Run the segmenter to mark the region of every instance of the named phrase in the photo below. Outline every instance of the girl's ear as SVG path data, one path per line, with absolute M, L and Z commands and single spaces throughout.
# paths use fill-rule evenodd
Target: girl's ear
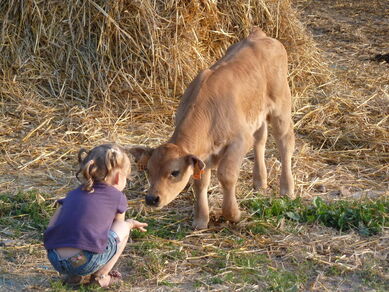
M 119 184 L 120 180 L 120 172 L 118 171 L 116 171 L 113 177 L 113 184 L 115 185 Z

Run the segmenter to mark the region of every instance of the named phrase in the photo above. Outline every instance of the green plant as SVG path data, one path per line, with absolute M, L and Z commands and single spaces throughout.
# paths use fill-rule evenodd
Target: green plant
M 287 198 L 267 199 L 255 199 L 245 203 L 249 208 L 254 211 L 255 217 L 268 221 L 276 223 L 283 218 L 303 223 L 319 223 L 328 227 L 332 227 L 341 231 L 356 230 L 362 235 L 368 236 L 376 234 L 381 231 L 383 227 L 389 226 L 389 200 L 385 198 L 374 201 L 338 201 L 331 203 L 324 202 L 320 197 L 316 197 L 311 204 L 304 203 L 301 199 L 291 200 Z M 266 231 L 262 226 L 252 228 L 255 233 L 263 233 Z
M 33 190 L 34 191 L 23 192 L 19 192 L 15 195 L 7 194 L 0 194 L 0 225 L 26 225 L 39 230 L 42 231 L 47 227 L 50 217 L 54 211 L 53 202 L 45 199 L 45 195 Z
M 187 224 L 183 223 L 176 223 L 176 221 L 181 221 L 174 216 L 173 216 L 166 220 L 162 221 L 151 218 L 145 217 L 139 217 L 135 218 L 140 221 L 148 223 L 147 232 L 143 233 L 136 230 L 132 230 L 131 236 L 133 239 L 144 238 L 147 236 L 153 235 L 160 238 L 169 239 L 180 240 L 184 238 L 188 234 L 193 230 Z
M 269 273 L 266 277 L 267 282 L 269 286 L 268 289 L 271 291 L 283 291 L 294 292 L 299 290 L 299 284 L 301 280 L 298 274 L 288 271 L 280 271 L 276 270 L 274 271 L 270 271 Z

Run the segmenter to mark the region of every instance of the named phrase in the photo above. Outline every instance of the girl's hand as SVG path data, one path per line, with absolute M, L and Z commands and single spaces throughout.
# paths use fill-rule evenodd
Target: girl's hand
M 146 223 L 142 223 L 136 220 L 132 219 L 128 219 L 125 221 L 129 223 L 130 230 L 131 229 L 137 229 L 142 232 L 146 232 L 147 230 L 143 227 L 147 227 L 149 225 Z

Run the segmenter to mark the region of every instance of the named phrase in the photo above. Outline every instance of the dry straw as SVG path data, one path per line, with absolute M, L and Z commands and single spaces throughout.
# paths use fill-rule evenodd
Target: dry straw
M 246 36 L 254 24 L 262 27 L 268 34 L 281 40 L 288 50 L 290 59 L 290 83 L 295 96 L 300 98 L 307 89 L 323 82 L 327 73 L 319 54 L 312 40 L 306 33 L 289 1 L 213 1 L 209 0 L 199 1 L 93 1 L 10 1 L 2 1 L 0 9 L 1 31 L 0 63 L 1 71 L 1 147 L 2 151 L 1 168 L 7 174 L 21 174 L 28 171 L 28 178 L 39 177 L 42 169 L 48 178 L 47 184 L 64 178 L 72 167 L 69 157 L 81 145 L 88 145 L 105 140 L 119 140 L 123 143 L 148 142 L 155 143 L 170 131 L 172 118 L 182 92 L 196 74 L 222 56 L 228 46 Z M 12 175 L 2 183 L 13 181 Z M 294 105 L 302 106 L 297 97 Z
M 388 128 L 387 114 L 377 111 L 387 101 L 375 98 L 370 100 L 339 97 L 339 92 L 330 92 L 322 90 L 336 83 L 314 42 L 299 20 L 289 0 L 185 1 L 172 0 L 116 1 L 77 0 L 69 1 L 8 1 L 0 3 L 1 38 L 0 57 L 1 78 L 0 95 L 1 107 L 0 134 L 1 150 L 0 167 L 3 172 L 0 186 L 10 187 L 17 181 L 19 185 L 47 186 L 73 184 L 71 171 L 74 167 L 74 154 L 80 146 L 86 147 L 105 141 L 115 140 L 124 144 L 145 143 L 155 145 L 165 140 L 171 131 L 175 108 L 184 89 L 196 74 L 222 56 L 228 46 L 246 36 L 254 25 L 261 26 L 268 35 L 278 38 L 288 50 L 290 67 L 289 79 L 292 90 L 297 133 L 310 140 L 300 144 L 296 157 L 296 177 L 302 195 L 306 187 L 312 187 L 311 177 L 316 165 L 308 174 L 304 171 L 317 162 L 322 170 L 327 162 L 339 163 L 339 157 L 353 163 L 356 157 L 350 150 L 356 149 L 368 157 L 366 169 L 372 169 L 379 185 L 387 172 Z M 372 110 L 378 114 L 373 123 L 366 123 L 365 117 Z M 278 164 L 271 160 L 272 169 L 277 174 Z M 312 147 L 324 150 L 319 155 L 312 152 Z M 364 178 L 361 188 L 370 183 Z M 346 110 L 354 114 L 345 116 Z M 345 122 L 344 130 L 338 126 Z M 327 156 L 321 154 L 329 149 Z M 359 171 L 357 166 L 352 169 Z

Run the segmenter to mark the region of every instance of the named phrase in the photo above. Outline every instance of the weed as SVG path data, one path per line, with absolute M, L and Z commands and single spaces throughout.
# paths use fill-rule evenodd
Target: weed
M 49 291 L 58 292 L 62 292 L 76 290 L 76 288 L 78 292 L 99 292 L 106 291 L 105 289 L 100 287 L 96 284 L 88 285 L 81 285 L 77 287 L 72 287 L 65 284 L 64 284 L 62 280 L 58 280 L 56 281 L 51 281 L 50 286 L 51 286 L 51 290 Z
M 292 292 L 296 291 L 297 292 L 299 289 L 299 283 L 301 282 L 298 274 L 294 273 L 295 272 L 285 271 L 286 270 L 281 271 L 275 270 L 277 271 L 270 271 L 266 278 L 269 287 L 268 287 L 270 291 L 285 291 Z
M 235 241 L 237 245 L 243 246 L 245 244 L 246 240 L 243 238 L 238 237 Z
M 225 281 L 221 278 L 217 276 L 213 277 L 209 280 L 209 282 L 208 283 L 212 285 L 223 284 L 224 282 Z
M 328 276 L 341 276 L 346 270 L 341 268 L 338 266 L 330 266 L 327 270 L 326 268 L 325 274 Z
M 140 262 L 138 267 L 139 267 L 141 272 L 145 277 L 146 278 L 151 278 L 160 273 L 164 268 L 166 264 L 163 260 L 161 256 L 160 258 L 159 252 L 154 251 L 150 251 L 149 253 L 143 256 L 143 260 L 141 264 Z
M 68 291 L 67 287 L 63 283 L 61 280 L 57 280 L 55 281 L 51 281 L 50 285 L 51 287 L 51 291 L 55 292 L 59 292 Z
M 138 254 L 143 255 L 152 250 L 156 248 L 161 247 L 160 245 L 153 241 L 143 241 L 139 242 L 136 242 L 132 244 L 131 248 L 137 251 Z
M 239 283 L 254 284 L 258 284 L 261 280 L 263 277 L 261 272 L 255 269 L 247 268 L 244 269 L 234 270 L 230 273 L 226 274 L 224 277 L 227 282 Z
M 163 257 L 169 260 L 181 260 L 185 259 L 185 253 L 182 251 L 178 249 L 174 249 L 170 251 L 167 254 L 163 255 Z
M 250 254 L 244 254 L 238 253 L 240 254 L 234 254 L 232 257 L 231 262 L 235 265 L 239 267 L 244 267 L 253 268 L 265 263 L 268 263 L 269 261 L 267 256 L 263 254 L 254 254 L 256 253 Z
M 180 240 L 184 238 L 188 234 L 192 231 L 190 227 L 184 223 L 180 224 L 175 223 L 180 220 L 174 217 L 170 217 L 165 222 L 161 222 L 152 218 L 146 217 L 139 217 L 135 218 L 140 221 L 148 223 L 147 232 L 143 233 L 136 230 L 132 230 L 132 238 L 135 239 L 144 238 L 147 236 L 153 235 L 160 238 L 176 240 Z
M 269 291 L 297 291 L 299 286 L 303 281 L 303 277 L 300 276 L 300 272 L 298 269 L 294 272 L 283 270 L 279 271 L 269 265 L 270 261 L 266 255 L 250 254 L 235 254 L 231 260 L 232 267 L 233 272 L 226 275 L 226 280 L 238 283 L 257 284 L 262 282 L 266 282 Z
M 4 259 L 8 262 L 17 262 L 18 251 L 13 249 L 4 249 L 3 251 Z
M 216 258 L 213 260 L 212 260 L 211 264 L 210 264 L 213 270 L 217 272 L 218 270 L 226 268 L 227 261 L 226 258 L 222 257 L 224 258 Z
M 368 270 L 364 270 L 360 272 L 357 273 L 358 277 L 368 286 L 375 289 L 377 291 L 389 291 L 389 281 L 383 277 L 381 276 L 372 269 Z
M 283 218 L 303 223 L 313 223 L 318 222 L 328 227 L 332 227 L 341 231 L 356 230 L 362 235 L 368 236 L 376 234 L 381 231 L 383 227 L 389 226 L 389 200 L 384 198 L 376 201 L 359 201 L 355 202 L 347 201 L 339 201 L 331 203 L 324 202 L 320 197 L 316 197 L 311 204 L 303 203 L 301 199 L 291 200 L 287 198 L 267 199 L 256 199 L 249 201 L 246 205 L 255 212 L 256 217 L 276 224 Z M 254 233 L 265 233 L 266 229 L 262 226 L 256 224 L 249 229 Z
M 264 235 L 269 233 L 269 232 L 268 228 L 259 221 L 257 220 L 255 220 L 249 227 L 250 232 L 254 234 Z
M 20 192 L 15 195 L 5 194 L 0 194 L 0 225 L 16 225 L 23 229 L 25 228 L 36 229 L 41 232 L 47 227 L 51 214 L 55 211 L 52 205 L 52 201 L 45 200 L 44 195 L 36 191 L 29 191 L 27 192 Z
M 389 291 L 389 282 L 387 277 L 388 265 L 388 261 L 384 258 L 378 259 L 374 257 L 369 258 L 365 258 L 360 269 L 356 273 L 356 277 L 362 280 L 363 283 L 370 287 L 375 289 L 377 291 Z
M 159 282 L 159 284 L 165 286 L 170 287 L 174 287 L 174 283 L 172 283 L 166 280 L 162 280 L 164 281 Z
M 196 288 L 200 288 L 205 285 L 204 284 L 202 281 L 196 280 L 195 281 L 193 284 L 193 287 Z

